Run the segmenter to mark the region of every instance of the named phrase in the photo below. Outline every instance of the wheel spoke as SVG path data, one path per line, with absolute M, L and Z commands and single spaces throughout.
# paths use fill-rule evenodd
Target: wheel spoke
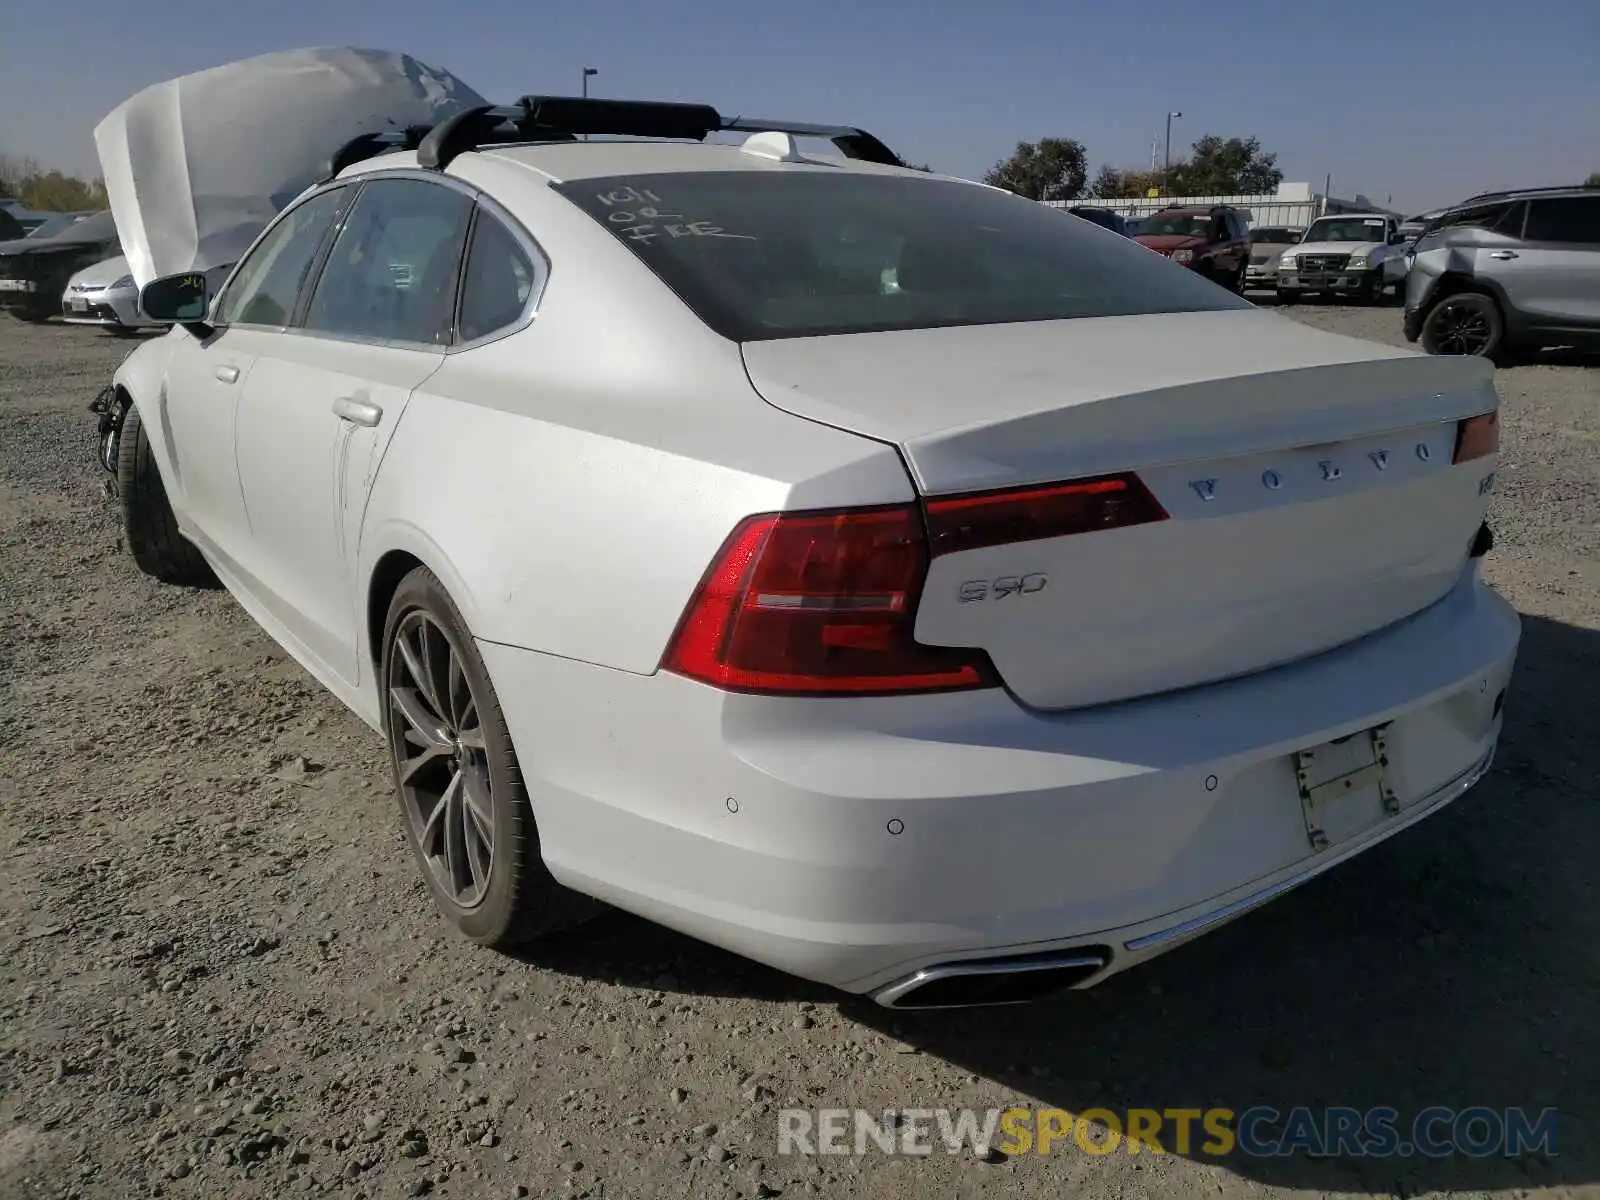
M 419 625 L 419 655 L 424 672 L 424 679 L 419 681 L 438 715 L 447 722 L 452 722 L 451 698 L 448 693 L 448 665 L 452 652 L 442 632 L 431 620 L 423 619 Z
M 464 767 L 462 773 L 462 788 L 467 813 L 480 840 L 487 846 L 493 847 L 493 821 L 492 800 L 487 770 L 483 764 L 474 762 Z
M 393 708 L 399 712 L 410 728 L 406 731 L 407 740 L 438 753 L 447 753 L 453 750 L 453 740 L 448 726 L 430 711 L 423 696 L 414 688 L 391 687 L 391 700 Z
M 445 794 L 437 801 L 418 837 L 418 841 L 424 853 L 431 857 L 436 856 L 431 849 L 447 811 L 449 793 L 448 788 Z M 447 832 L 445 841 L 449 842 Z
M 402 630 L 396 639 L 396 646 L 402 656 L 406 670 L 414 686 L 421 691 L 423 697 L 437 715 L 444 715 L 440 710 L 431 685 L 431 681 L 424 666 L 425 656 L 425 647 L 420 646 L 426 627 L 426 623 L 420 623 L 417 628 L 418 648 L 413 648 L 406 631 Z
M 458 770 L 452 777 L 441 798 L 439 807 L 446 812 L 443 823 L 444 858 L 445 872 L 452 895 L 458 898 L 461 891 L 458 858 L 464 833 L 459 812 L 461 775 Z
M 485 734 L 480 726 L 462 730 L 458 733 L 460 743 L 463 747 L 482 751 L 486 750 Z
M 448 705 L 448 715 L 453 725 L 459 729 L 466 714 L 465 710 L 471 703 L 471 694 L 458 656 L 450 651 L 446 674 L 446 701 Z

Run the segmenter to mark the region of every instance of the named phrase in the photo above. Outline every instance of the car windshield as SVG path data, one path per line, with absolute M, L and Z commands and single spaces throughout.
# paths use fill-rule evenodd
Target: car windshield
M 1309 229 L 1304 240 L 1309 243 L 1320 242 L 1358 242 L 1365 243 L 1385 241 L 1385 221 L 1381 218 L 1357 217 L 1353 218 L 1327 218 L 1316 221 Z
M 1139 232 L 1143 235 L 1172 235 L 1190 237 L 1203 237 L 1207 235 L 1210 225 L 1210 217 L 1176 214 L 1158 214 L 1144 219 Z
M 76 213 L 69 213 L 50 217 L 34 228 L 27 236 L 34 238 L 48 238 L 53 237 L 85 219 L 86 214 Z
M 967 183 L 890 175 L 820 170 L 785 172 L 729 171 L 618 176 L 570 181 L 554 187 L 624 243 L 712 328 L 736 341 L 1026 321 L 1249 308 L 1248 302 L 1123 239 L 1110 238 L 1043 205 Z
M 1269 228 L 1257 228 L 1251 232 L 1252 243 L 1291 244 L 1300 241 L 1300 231 L 1286 228 Z

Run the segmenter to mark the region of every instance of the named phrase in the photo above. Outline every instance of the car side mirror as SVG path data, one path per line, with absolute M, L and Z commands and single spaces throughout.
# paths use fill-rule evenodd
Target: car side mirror
M 1407 240 L 1404 234 L 1397 231 L 1391 233 L 1388 238 L 1388 244 L 1393 245 L 1403 245 Z
M 147 317 L 154 321 L 175 323 L 187 326 L 203 324 L 209 308 L 209 291 L 204 274 L 198 271 L 159 277 L 140 289 L 140 307 Z

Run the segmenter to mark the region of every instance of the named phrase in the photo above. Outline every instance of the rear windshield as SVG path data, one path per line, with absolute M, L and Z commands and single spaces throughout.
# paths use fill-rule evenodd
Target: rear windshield
M 1311 225 L 1305 237 L 1306 243 L 1325 242 L 1360 242 L 1367 243 L 1384 241 L 1386 236 L 1386 222 L 1380 218 L 1334 218 L 1318 220 Z
M 942 180 L 834 171 L 744 171 L 650 174 L 577 180 L 554 186 L 621 240 L 713 329 L 735 341 L 1059 319 L 1248 308 L 1250 303 L 1124 238 L 1083 221 L 1063 220 L 1061 211 L 976 185 Z

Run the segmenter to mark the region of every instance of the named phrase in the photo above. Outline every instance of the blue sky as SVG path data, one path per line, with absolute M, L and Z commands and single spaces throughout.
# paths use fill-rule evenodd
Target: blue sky
M 1366 194 L 1412 212 L 1497 186 L 1580 180 L 1600 167 L 1600 0 L 1416 0 L 1311 2 L 1107 0 L 1082 5 L 1020 0 L 882 0 L 868 8 L 831 0 L 765 5 L 719 0 L 611 0 L 598 4 L 540 4 L 522 0 L 143 0 L 17 0 L 0 13 L 0 149 L 82 172 L 96 169 L 91 130 L 105 112 L 148 83 L 266 51 L 313 45 L 354 45 L 401 51 L 453 72 L 493 100 L 531 92 L 576 93 L 583 64 L 598 67 L 595 94 L 708 102 L 724 112 L 863 125 L 907 157 L 962 176 L 980 174 L 1024 138 L 1072 136 L 1086 144 L 1091 164 L 1146 165 L 1168 109 L 1184 111 L 1173 136 L 1175 152 L 1203 133 L 1258 136 L 1290 179 L 1321 183 L 1331 171 L 1338 195 Z

